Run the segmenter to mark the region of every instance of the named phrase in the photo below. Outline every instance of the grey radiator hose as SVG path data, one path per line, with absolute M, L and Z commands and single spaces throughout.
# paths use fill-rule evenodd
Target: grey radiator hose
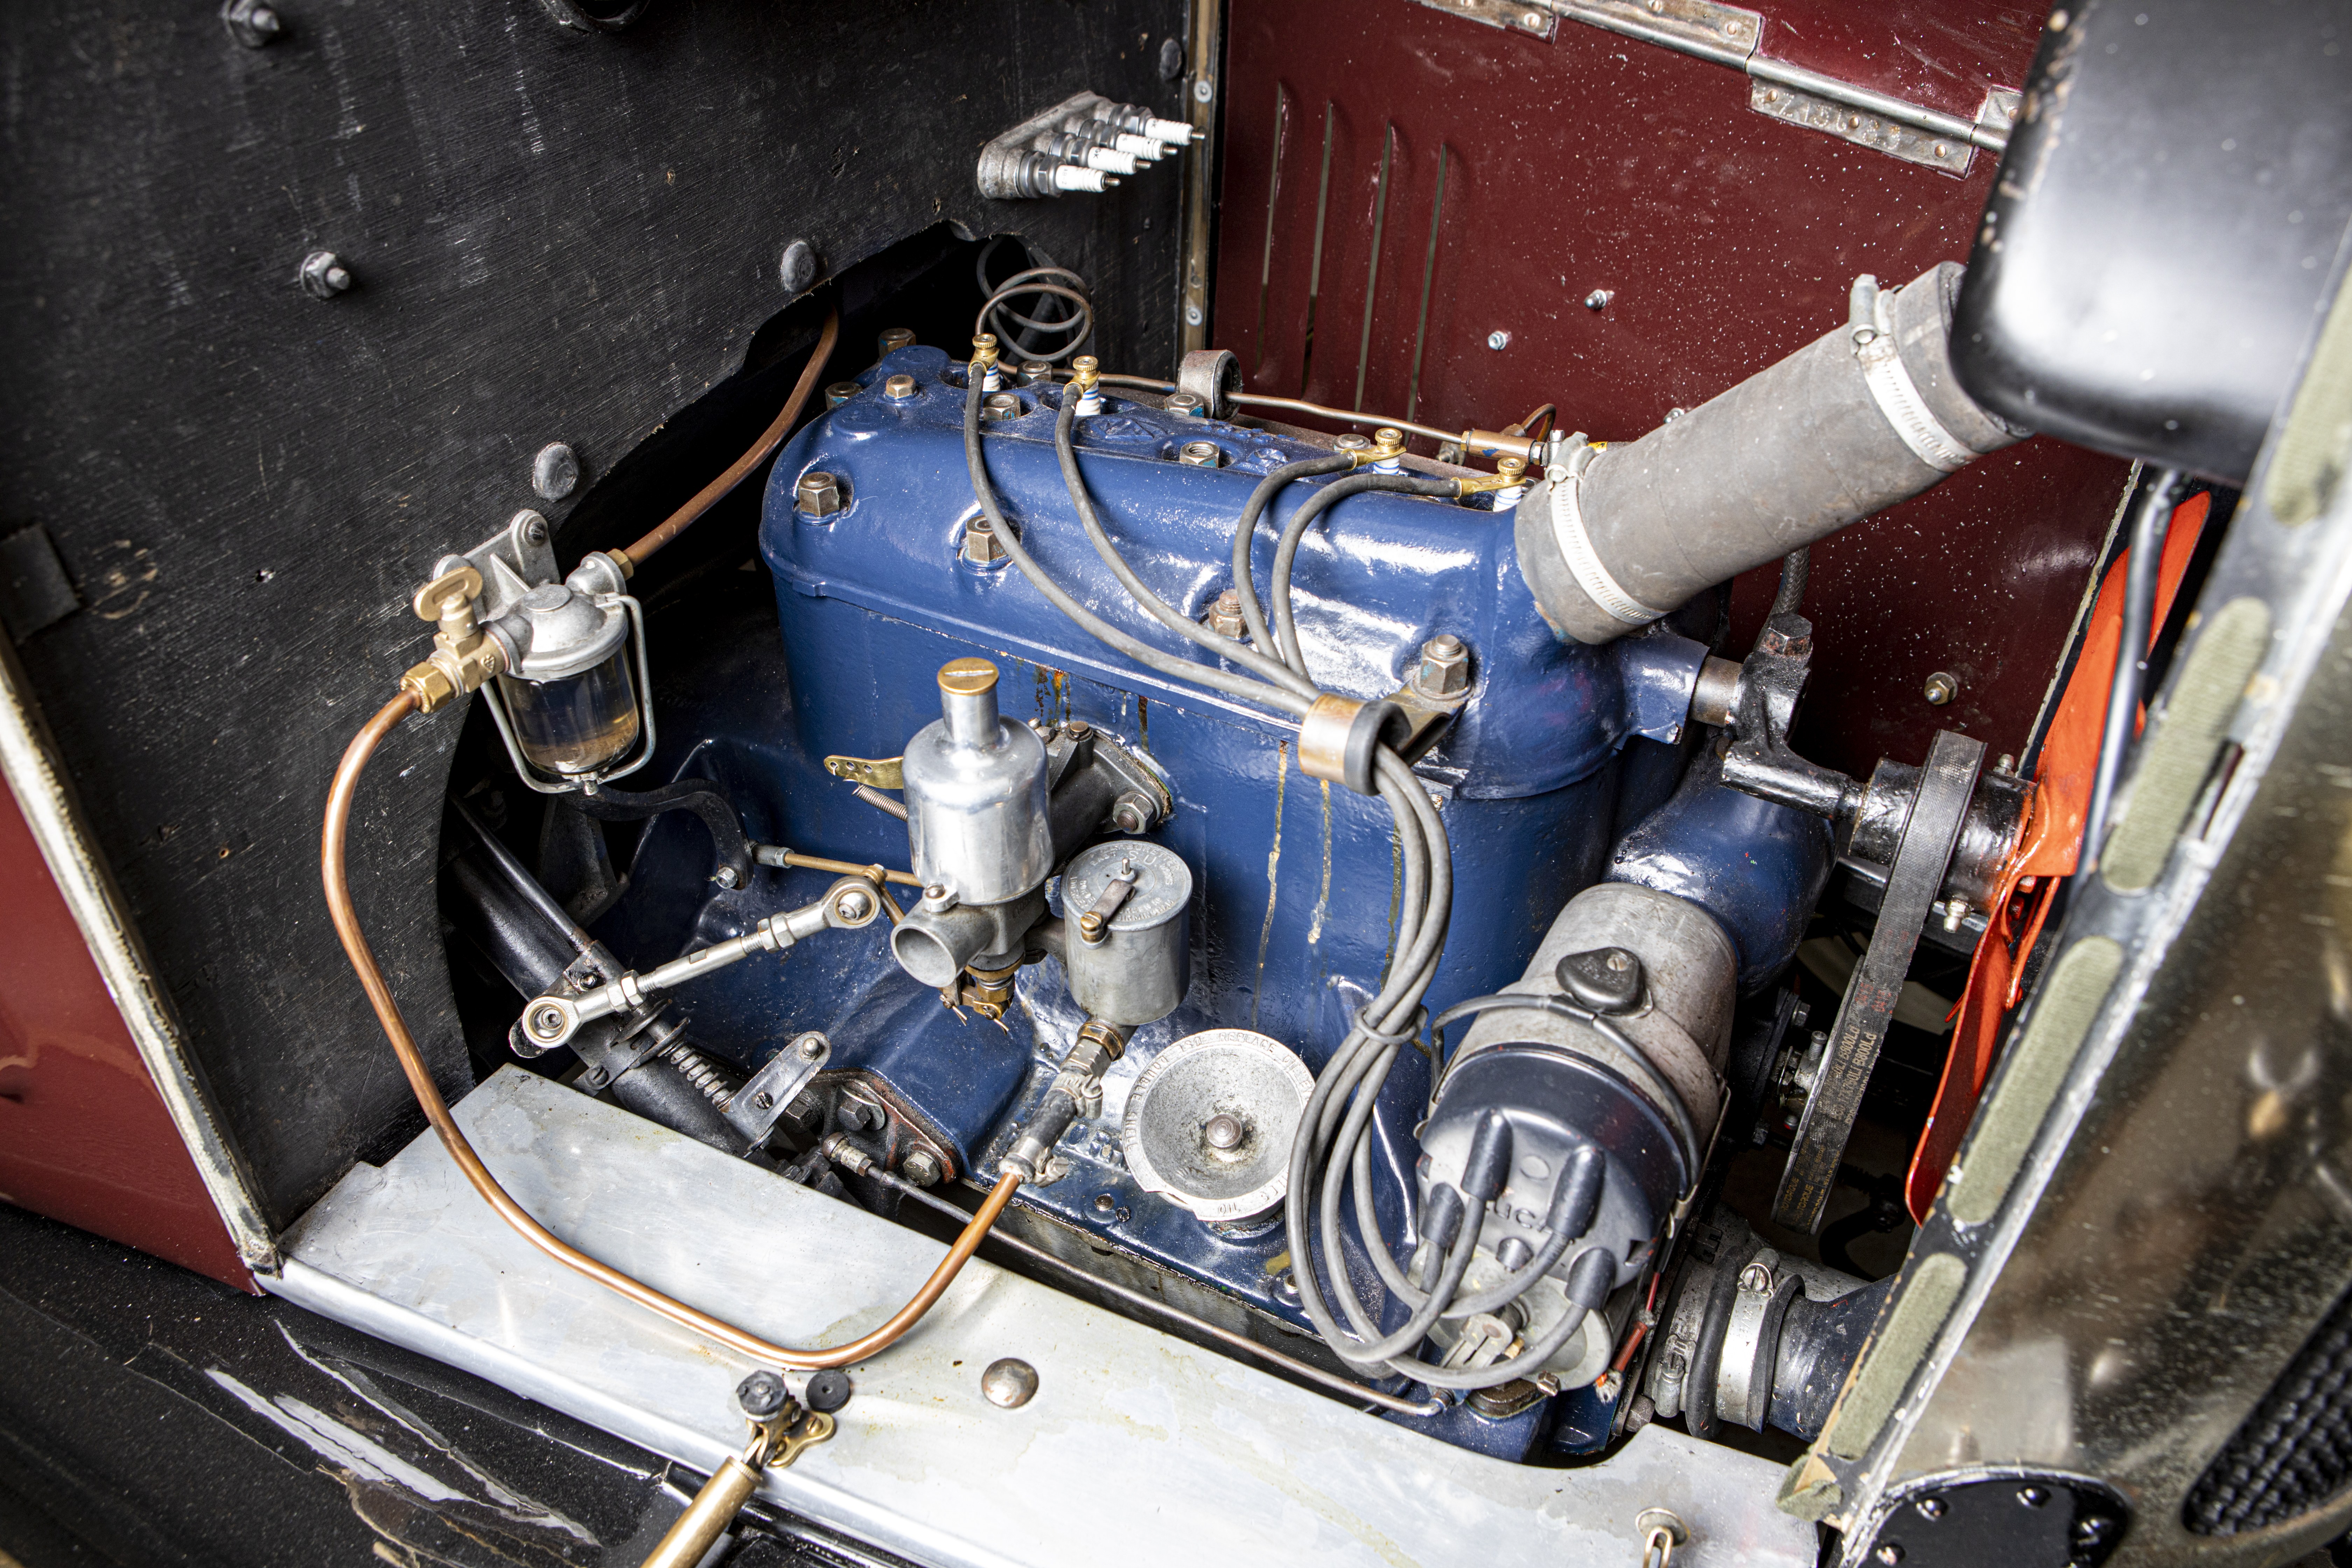
M 1699 593 L 1927 489 L 1973 459 L 2024 437 L 1961 391 L 1948 355 L 1952 309 L 1965 269 L 1947 261 L 1899 290 L 1880 290 L 1867 276 L 1855 283 L 1850 321 L 1696 409 L 1627 444 L 1575 448 L 1516 510 L 1516 537 L 1522 573 L 1545 619 L 1562 638 L 1603 644 L 1677 608 Z

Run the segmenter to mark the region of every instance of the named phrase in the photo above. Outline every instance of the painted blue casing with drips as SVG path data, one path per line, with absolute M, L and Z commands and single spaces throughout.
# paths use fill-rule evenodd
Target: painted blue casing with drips
M 1076 1125 L 1062 1147 L 1072 1173 L 1016 1199 L 1093 1245 L 1190 1275 L 1227 1297 L 1304 1326 L 1303 1315 L 1275 1294 L 1287 1248 L 1278 1226 L 1255 1237 L 1219 1235 L 1137 1185 L 1118 1156 L 1117 1125 L 1129 1086 L 1157 1049 L 1184 1034 L 1218 1025 L 1259 1028 L 1320 1068 L 1390 962 L 1400 867 L 1387 807 L 1299 773 L 1293 722 L 1141 668 L 1089 637 L 1008 564 L 973 566 L 957 550 L 975 505 L 962 446 L 962 370 L 935 349 L 908 348 L 865 373 L 858 395 L 803 429 L 779 456 L 766 495 L 760 545 L 776 588 L 782 651 L 708 656 L 729 668 L 664 710 L 662 775 L 714 777 L 737 801 L 755 837 L 853 862 L 907 865 L 906 828 L 824 773 L 825 754 L 891 758 L 938 713 L 937 668 L 974 653 L 1000 666 L 1000 708 L 1013 720 L 1086 721 L 1150 759 L 1173 788 L 1176 815 L 1154 833 L 1193 869 L 1193 984 L 1181 1009 L 1137 1033 L 1106 1079 L 1104 1114 Z M 1427 637 L 1451 631 L 1473 648 L 1473 696 L 1419 773 L 1441 807 L 1456 883 L 1445 960 L 1426 1001 L 1433 1011 L 1515 981 L 1563 903 L 1609 871 L 1611 849 L 1636 815 L 1653 827 L 1683 802 L 1664 795 L 1704 647 L 1663 632 L 1597 648 L 1557 640 L 1535 609 L 1516 561 L 1511 518 L 1444 500 L 1372 492 L 1335 506 L 1305 541 L 1295 574 L 1297 625 L 1308 666 L 1326 688 L 1372 698 L 1400 688 Z M 1003 1025 L 952 1011 L 895 967 L 880 924 L 716 973 L 688 996 L 698 1040 L 751 1068 L 801 1029 L 824 1029 L 835 1046 L 831 1067 L 877 1078 L 973 1171 L 1036 1094 L 1080 1022 L 1053 960 L 1024 970 Z M 1322 451 L 1307 442 L 1113 399 L 1077 426 L 1080 463 L 1105 523 L 1139 574 L 1183 614 L 1201 617 L 1229 583 L 1232 523 L 1267 469 Z M 1209 658 L 1135 608 L 1080 531 L 1052 442 L 1058 389 L 1019 390 L 1024 416 L 987 426 L 985 453 L 1004 509 L 1045 571 L 1099 616 L 1180 658 Z M 652 825 L 635 856 L 631 898 L 599 929 L 631 963 L 660 962 L 667 931 L 699 946 L 822 890 L 824 875 L 762 869 L 750 888 L 716 894 L 688 870 L 709 860 L 699 826 L 680 814 Z M 1412 1052 L 1400 1060 L 1375 1121 L 1377 1200 L 1391 1240 L 1402 1237 L 1428 1067 Z M 822 520 L 795 509 L 800 477 L 816 468 L 836 475 L 848 504 Z M 1255 568 L 1262 590 L 1281 522 L 1310 494 L 1313 481 L 1291 485 L 1259 531 Z M 1223 451 L 1221 469 L 1177 464 L 1178 446 L 1207 438 Z M 916 396 L 889 400 L 880 385 L 898 373 L 916 378 Z M 1657 766 L 1624 767 L 1629 746 Z

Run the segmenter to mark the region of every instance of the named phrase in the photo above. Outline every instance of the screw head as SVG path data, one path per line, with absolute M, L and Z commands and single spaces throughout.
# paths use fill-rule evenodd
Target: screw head
M 544 518 L 533 513 L 524 524 L 523 533 L 527 542 L 535 545 L 544 545 L 549 540 L 549 525 Z
M 845 502 L 842 488 L 836 475 L 822 470 L 813 470 L 802 476 L 796 487 L 795 497 L 797 509 L 804 514 L 818 518 L 831 516 L 844 510 Z
M 886 380 L 884 387 L 885 397 L 896 401 L 910 401 L 917 396 L 917 383 L 913 376 L 906 374 L 894 374 Z
M 864 921 L 875 911 L 872 897 L 861 889 L 852 888 L 843 891 L 836 900 L 835 910 L 844 921 L 855 923 Z
M 763 1089 L 755 1094 L 752 1101 L 754 1108 L 764 1111 L 774 1108 L 774 1098 L 772 1092 Z
M 1940 1520 L 1947 1513 L 1948 1505 L 1943 1498 L 1933 1496 L 1918 1498 L 1914 1506 L 1916 1511 L 1922 1518 L 1931 1521 Z
M 788 244 L 782 251 L 779 267 L 780 282 L 787 293 L 796 295 L 803 292 L 815 283 L 818 268 L 817 256 L 812 246 L 806 240 L 795 239 Z
M 823 1057 L 827 1047 L 827 1042 L 822 1035 L 812 1034 L 802 1037 L 796 1047 L 798 1053 L 803 1059 L 814 1060 Z
M 533 1010 L 530 1026 L 532 1033 L 542 1037 L 553 1037 L 561 1033 L 563 1024 L 563 1012 L 551 1005 Z
M 927 1149 L 917 1148 L 908 1151 L 902 1158 L 900 1171 L 905 1179 L 919 1186 L 929 1187 L 937 1184 L 943 1174 L 939 1160 Z
M 1486 340 L 1486 345 L 1490 350 L 1498 352 L 1507 349 L 1511 341 L 1511 333 L 1506 330 L 1496 330 L 1490 332 Z
M 1597 312 L 1602 310 L 1613 300 L 1615 291 L 1606 289 L 1595 289 L 1587 295 L 1583 302 L 1588 309 Z
M 1959 687 L 1958 679 L 1948 672 L 1937 671 L 1928 677 L 1923 688 L 1923 695 L 1931 705 L 1942 706 L 1950 703 L 1957 697 Z
M 734 868 L 728 866 L 720 866 L 715 872 L 711 879 L 723 889 L 732 889 L 738 886 L 740 878 Z
M 317 299 L 329 300 L 349 289 L 352 284 L 352 277 L 334 252 L 320 249 L 307 256 L 299 268 L 299 279 L 305 291 Z
M 1274 1277 L 1271 1289 L 1276 1300 L 1288 1305 L 1298 1305 L 1301 1299 L 1296 1281 L 1289 1270 L 1286 1270 Z
M 756 1420 L 765 1420 L 781 1413 L 790 1402 L 789 1390 L 781 1376 L 772 1372 L 761 1370 L 749 1374 L 737 1385 L 735 1395 L 738 1405 L 747 1417 Z
M 1738 1281 L 1739 1289 L 1753 1294 L 1770 1294 L 1776 1283 L 1772 1268 L 1759 1261 L 1748 1264 L 1741 1271 Z
M 1370 449 L 1371 441 L 1361 434 L 1349 433 L 1336 437 L 1333 442 L 1334 449 L 1339 451 L 1359 451 Z
M 2025 1506 L 2037 1509 L 2046 1506 L 2051 1495 L 2047 1488 L 2037 1485 L 2028 1485 L 2019 1489 L 2017 1495 L 2019 1501 Z
M 534 492 L 545 500 L 555 501 L 568 497 L 577 486 L 581 476 L 580 465 L 572 449 L 563 442 L 554 442 L 543 447 L 533 458 L 531 484 Z
M 283 30 L 283 20 L 274 8 L 259 0 L 233 0 L 222 12 L 223 21 L 234 38 L 247 48 L 260 48 L 274 41 Z
M 1037 1392 L 1040 1382 L 1035 1369 L 1025 1362 L 1015 1358 L 1003 1358 L 990 1364 L 982 1374 L 981 1384 L 984 1397 L 992 1404 L 1005 1409 L 1017 1408 L 1028 1403 Z
M 1873 1553 L 1873 1560 L 1887 1568 L 1894 1568 L 1905 1560 L 1906 1552 L 1900 1544 L 1892 1542 L 1880 1544 Z
M 1245 1131 L 1240 1119 L 1229 1113 L 1220 1113 L 1210 1118 L 1202 1129 L 1202 1141 L 1211 1151 L 1228 1152 L 1237 1149 L 1243 1142 Z

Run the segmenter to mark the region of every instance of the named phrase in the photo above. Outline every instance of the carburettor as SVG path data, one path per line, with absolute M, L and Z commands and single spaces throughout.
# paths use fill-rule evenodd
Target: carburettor
M 1055 861 L 1048 804 L 1046 747 L 1030 729 L 1001 718 L 996 697 L 999 670 L 983 658 L 950 660 L 938 673 L 942 715 L 909 741 L 901 765 L 913 870 L 925 885 L 920 907 L 893 932 L 892 952 L 906 973 L 928 986 L 949 987 L 967 967 L 992 973 L 1019 966 L 1024 936 L 1045 912 L 1044 887 Z

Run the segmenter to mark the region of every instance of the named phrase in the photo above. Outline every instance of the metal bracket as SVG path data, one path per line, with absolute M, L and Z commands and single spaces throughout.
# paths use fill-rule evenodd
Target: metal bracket
M 484 626 L 508 613 L 516 600 L 531 588 L 560 580 L 551 542 L 552 530 L 544 515 L 528 509 L 514 513 L 503 529 L 462 554 L 439 556 L 430 575 L 437 579 L 462 563 L 475 567 L 484 585 L 478 598 L 478 617 Z
M 1969 141 L 1934 133 L 1870 111 L 1765 79 L 1751 79 L 1749 108 L 1769 117 L 1823 132 L 1956 177 L 1967 176 L 1975 149 Z
M 902 757 L 871 760 L 842 755 L 828 755 L 824 764 L 829 773 L 841 780 L 884 790 L 895 791 L 903 790 Z
M 1543 3 L 1529 4 L 1525 0 L 1417 0 L 1423 5 L 1498 29 L 1517 31 L 1546 39 L 1552 37 L 1557 28 L 1557 16 Z
M 1946 730 L 1932 742 L 1910 817 L 1894 861 L 1873 940 L 1849 984 L 1831 1034 L 1829 1048 L 1801 1120 L 1773 1207 L 1773 1221 L 1805 1235 L 1817 1235 L 1868 1081 L 1888 1030 L 1913 952 L 1959 839 L 1985 751 L 1983 742 Z
M 1861 797 L 1862 787 L 1847 776 L 1805 760 L 1790 749 L 1786 739 L 1808 674 L 1812 646 L 1811 622 L 1792 613 L 1770 616 L 1755 650 L 1742 665 L 1733 726 L 1736 741 L 1723 757 L 1723 782 L 1759 797 L 1841 821 Z
M 791 1102 L 830 1060 L 830 1042 L 824 1035 L 814 1031 L 801 1034 L 768 1061 L 735 1092 L 723 1114 L 730 1124 L 755 1147 L 766 1139 Z

